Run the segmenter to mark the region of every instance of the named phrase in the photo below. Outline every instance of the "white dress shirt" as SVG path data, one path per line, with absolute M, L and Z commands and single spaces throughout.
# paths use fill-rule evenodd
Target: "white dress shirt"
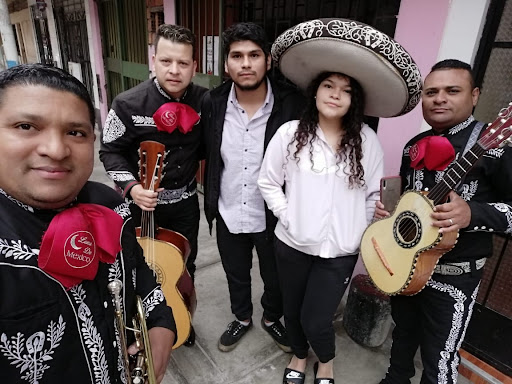
M 221 174 L 219 205 L 219 212 L 230 232 L 235 234 L 244 233 L 255 233 L 262 232 L 266 229 L 265 210 L 264 201 L 258 188 L 257 181 L 264 153 L 264 140 L 267 122 L 271 114 L 274 102 L 274 98 L 269 80 L 267 78 L 267 94 L 264 102 L 258 111 L 249 119 L 246 112 L 237 101 L 234 83 L 228 98 L 221 147 L 221 156 L 224 165 Z
M 279 220 L 275 232 L 276 236 L 287 245 L 302 252 L 326 258 L 330 258 L 358 253 L 362 233 L 372 219 L 380 191 L 380 180 L 383 175 L 383 152 L 375 132 L 365 124 L 361 132 L 365 186 L 349 188 L 348 175 L 343 172 L 344 162 L 337 165 L 337 156 L 326 140 L 322 130 L 318 126 L 316 132 L 317 138 L 313 143 L 313 170 L 310 158 L 310 144 L 302 148 L 298 155 L 300 159 L 298 163 L 293 157 L 296 147 L 296 141 L 289 147 L 299 122 L 295 120 L 282 125 L 269 143 L 262 165 L 258 182 L 262 194 L 268 206 Z M 282 187 L 286 185 L 284 194 Z

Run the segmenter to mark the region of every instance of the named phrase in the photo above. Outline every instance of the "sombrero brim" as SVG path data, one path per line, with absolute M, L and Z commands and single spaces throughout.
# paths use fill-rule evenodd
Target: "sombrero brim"
M 412 58 L 402 46 L 385 34 L 368 25 L 351 20 L 339 19 L 319 19 L 302 23 L 286 31 L 277 38 L 272 47 L 272 56 L 283 74 L 300 88 L 306 89 L 314 78 L 323 72 L 341 72 L 356 79 L 362 86 L 366 99 L 365 114 L 370 116 L 387 117 L 402 115 L 413 109 L 421 98 L 421 77 L 419 69 Z

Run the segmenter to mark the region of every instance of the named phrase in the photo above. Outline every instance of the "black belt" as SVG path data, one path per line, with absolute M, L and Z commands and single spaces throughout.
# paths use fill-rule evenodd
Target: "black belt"
M 457 263 L 453 263 L 439 264 L 435 266 L 434 273 L 444 275 L 461 275 L 466 273 L 470 273 L 472 271 L 471 266 L 471 262 L 461 262 Z M 480 270 L 485 264 L 487 258 L 482 258 L 475 261 L 474 263 L 476 270 Z

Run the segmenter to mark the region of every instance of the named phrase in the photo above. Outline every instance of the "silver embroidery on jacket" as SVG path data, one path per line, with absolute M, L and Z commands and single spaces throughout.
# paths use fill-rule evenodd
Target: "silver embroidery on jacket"
M 49 362 L 53 359 L 52 355 L 61 342 L 65 330 L 66 324 L 60 314 L 58 322 L 50 321 L 46 333 L 42 331 L 35 332 L 25 340 L 25 335 L 19 332 L 14 336 L 9 337 L 3 332 L 0 337 L 0 352 L 9 360 L 11 360 L 11 364 L 20 369 L 20 374 L 24 374 L 20 378 L 31 384 L 37 384 L 42 378 L 45 371 L 50 367 Z
M 135 126 L 156 126 L 156 125 L 153 118 L 149 116 L 133 115 L 132 116 L 132 122 L 133 122 Z
M 160 287 L 161 286 L 158 286 L 149 293 L 143 300 L 143 306 L 146 316 L 147 319 L 152 311 L 156 306 L 164 301 L 164 296 L 163 292 Z
M 440 182 L 441 181 L 443 177 L 445 172 L 443 171 L 436 171 L 435 178 L 435 182 L 436 184 Z
M 504 214 L 506 218 L 508 223 L 508 226 L 504 233 L 512 233 L 512 207 L 507 204 L 503 203 L 489 203 L 490 206 L 492 206 L 500 212 Z
M 34 209 L 30 206 L 21 202 L 18 200 L 7 194 L 4 190 L 0 188 L 0 194 L 4 195 L 7 198 L 12 202 L 16 204 L 26 210 L 30 212 L 34 212 Z
M 102 337 L 94 323 L 92 314 L 89 308 L 85 302 L 86 294 L 81 284 L 79 284 L 70 289 L 74 300 L 78 305 L 78 309 L 77 311 L 80 322 L 80 332 L 88 349 L 93 367 L 93 371 L 95 379 L 95 383 L 100 384 L 109 384 L 110 382 L 108 366 L 106 359 Z
M 448 133 L 451 135 L 454 135 L 461 131 L 470 125 L 475 119 L 474 119 L 473 115 L 470 115 L 466 120 L 449 129 Z
M 505 151 L 505 149 L 503 148 L 495 148 L 488 150 L 484 155 L 484 157 L 494 158 L 497 159 L 501 158 Z
M 119 138 L 123 136 L 126 131 L 126 127 L 113 109 L 110 109 L 105 122 L 103 130 L 103 142 L 108 143 L 112 142 Z
M 11 257 L 15 260 L 28 260 L 39 253 L 39 250 L 35 249 L 32 249 L 26 245 L 22 244 L 21 240 L 12 240 L 0 239 L 0 254 L 4 255 L 5 258 L 9 258 Z
M 165 97 L 170 100 L 172 100 L 170 96 L 162 89 L 156 77 L 154 79 L 154 83 L 159 93 L 163 95 Z
M 424 174 L 423 170 L 417 170 L 415 171 L 414 172 L 414 189 L 417 191 L 421 191 L 423 190 L 423 186 Z
M 120 182 L 125 181 L 136 180 L 136 179 L 132 174 L 131 172 L 125 171 L 107 171 L 108 176 L 115 182 Z
M 115 262 L 112 264 L 110 266 L 108 270 L 108 278 L 109 282 L 113 281 L 115 279 L 121 280 L 121 270 L 119 264 L 119 258 L 116 258 Z
M 461 189 L 462 189 L 460 196 L 467 202 L 471 200 L 476 193 L 478 188 L 478 180 L 474 180 L 469 183 L 469 185 L 467 184 L 463 184 Z
M 114 210 L 121 218 L 125 219 L 131 215 L 131 212 L 127 203 L 123 203 L 118 206 L 114 208 Z

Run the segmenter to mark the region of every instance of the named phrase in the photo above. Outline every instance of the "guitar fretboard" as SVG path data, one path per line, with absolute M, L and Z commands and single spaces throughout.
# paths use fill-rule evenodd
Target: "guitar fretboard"
M 433 201 L 435 206 L 436 205 L 443 203 L 450 191 L 455 189 L 468 172 L 472 169 L 480 157 L 482 157 L 486 150 L 479 141 L 471 147 L 461 158 L 453 163 L 445 172 L 442 178 L 432 189 L 428 194 L 429 199 Z

